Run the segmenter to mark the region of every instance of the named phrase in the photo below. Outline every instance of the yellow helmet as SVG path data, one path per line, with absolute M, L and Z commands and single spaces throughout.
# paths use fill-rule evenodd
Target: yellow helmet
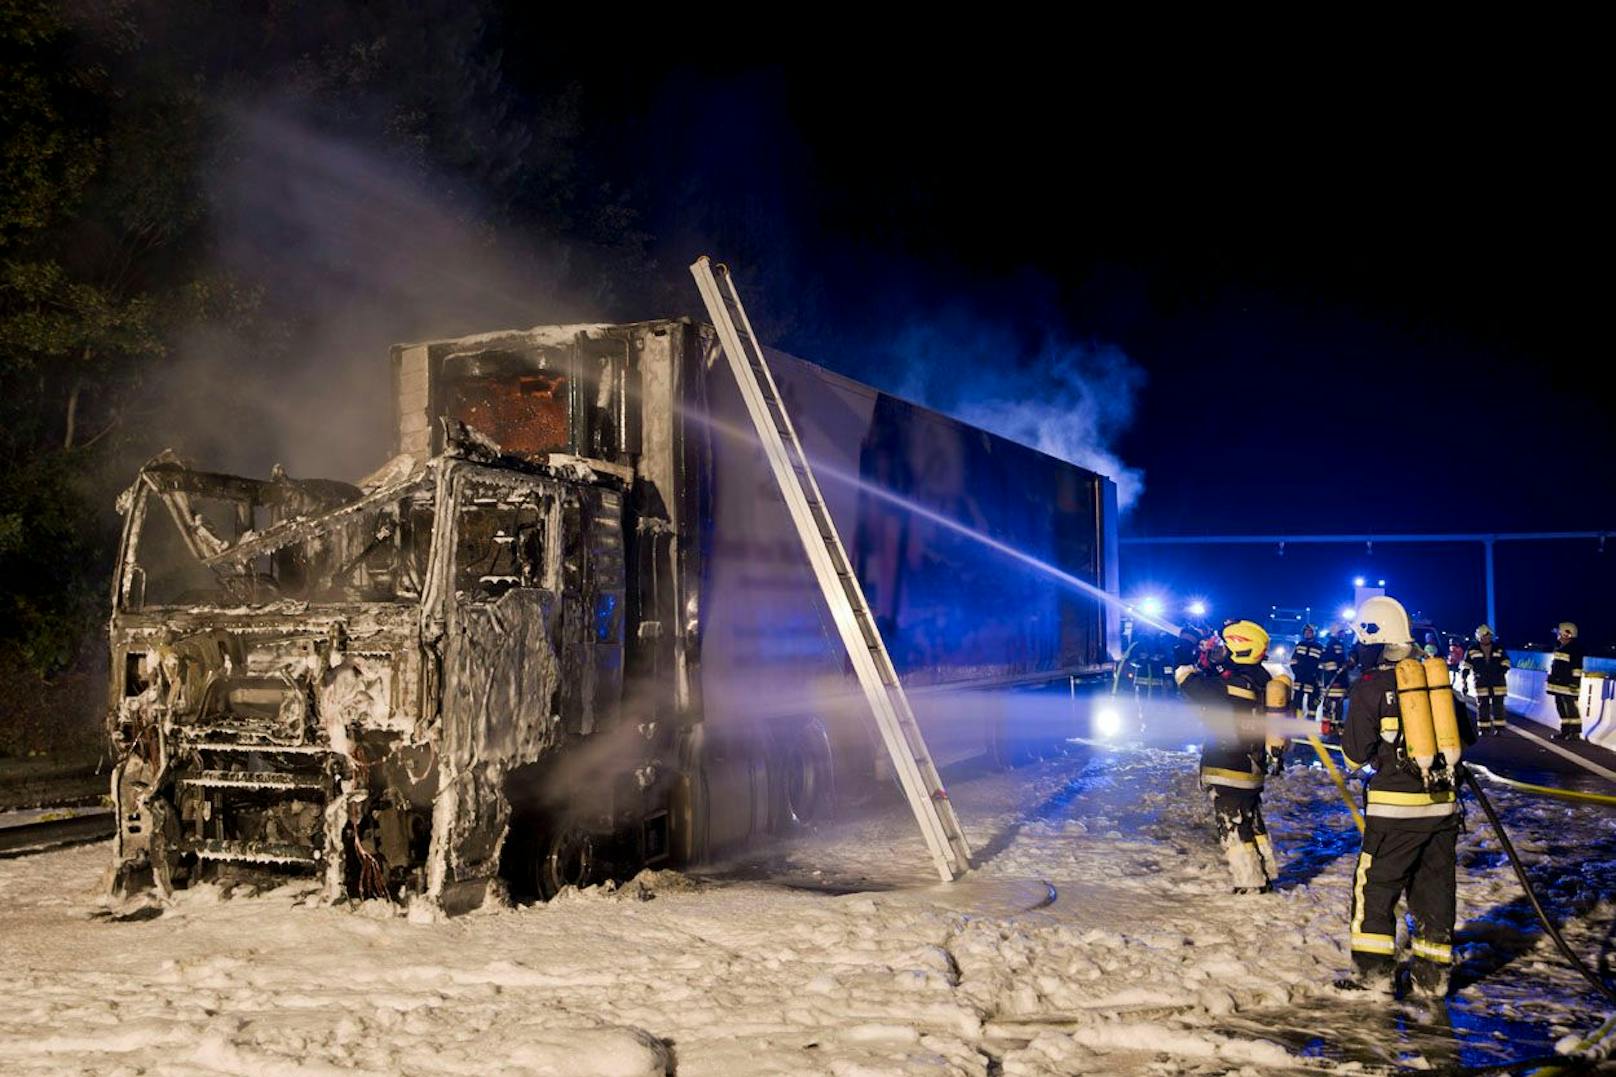
M 1269 635 L 1263 627 L 1249 620 L 1241 620 L 1225 625 L 1221 632 L 1222 639 L 1232 661 L 1237 664 L 1252 665 L 1259 663 L 1266 654 L 1269 643 Z

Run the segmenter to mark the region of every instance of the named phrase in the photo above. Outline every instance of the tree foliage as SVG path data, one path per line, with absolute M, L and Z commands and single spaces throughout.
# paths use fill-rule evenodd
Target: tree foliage
M 645 240 L 625 199 L 591 170 L 581 150 L 577 88 L 535 102 L 511 90 L 491 6 L 447 0 L 253 0 L 142 4 L 118 0 L 0 0 L 0 566 L 0 678 L 34 677 L 31 689 L 0 693 L 0 753 L 18 746 L 6 729 L 41 727 L 17 717 L 20 698 L 48 711 L 50 688 L 94 668 L 118 523 L 111 502 L 143 454 L 156 450 L 153 418 L 162 414 L 151 388 L 185 339 L 220 326 L 254 335 L 266 361 L 295 334 L 296 311 L 265 310 L 265 282 L 219 269 L 207 176 L 229 156 L 242 105 L 269 99 L 331 135 L 386 152 L 473 229 L 544 237 L 571 267 L 576 282 L 602 297 L 646 265 Z

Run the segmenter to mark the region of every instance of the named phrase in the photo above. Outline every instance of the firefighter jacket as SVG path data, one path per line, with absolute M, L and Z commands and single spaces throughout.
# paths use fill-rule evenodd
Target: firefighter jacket
M 1383 662 L 1366 671 L 1352 689 L 1341 746 L 1348 765 L 1354 768 L 1371 766 L 1376 770 L 1366 789 L 1365 815 L 1397 828 L 1434 830 L 1446 825 L 1458 811 L 1457 790 L 1451 785 L 1431 789 L 1405 750 L 1395 672 L 1392 663 Z M 1477 734 L 1472 715 L 1455 693 L 1454 701 L 1462 744 L 1474 744 Z
M 1550 694 L 1575 696 L 1579 694 L 1583 672 L 1583 653 L 1580 641 L 1575 638 L 1563 644 L 1556 641 L 1551 657 L 1551 664 L 1547 679 L 1547 690 Z
M 1264 710 L 1265 694 L 1270 676 L 1260 663 L 1252 666 L 1231 665 L 1221 670 L 1200 670 L 1183 684 L 1184 694 L 1202 709 L 1207 725 L 1207 738 L 1201 755 L 1200 776 L 1203 785 L 1249 790 L 1263 789 L 1267 758 L 1266 727 Z
M 1348 679 L 1346 669 L 1349 662 L 1345 646 L 1339 636 L 1332 636 L 1323 646 L 1318 668 L 1319 685 L 1326 689 L 1329 695 L 1343 697 L 1347 694 Z
M 1502 696 L 1507 694 L 1507 672 L 1511 667 L 1508 654 L 1495 637 L 1489 647 L 1485 649 L 1479 642 L 1472 642 L 1464 654 L 1463 667 L 1472 673 L 1474 693 L 1479 697 L 1496 695 Z
M 1181 664 L 1176 661 L 1176 648 L 1164 642 L 1152 655 L 1157 667 L 1159 676 L 1163 685 L 1170 688 L 1176 685 L 1175 673 L 1177 666 Z
M 1319 683 L 1320 662 L 1325 650 L 1316 638 L 1312 640 L 1300 639 L 1292 650 L 1291 670 L 1293 679 L 1297 686 Z
M 1167 671 L 1167 677 L 1163 680 L 1163 661 L 1156 648 L 1149 643 L 1141 640 L 1134 643 L 1128 650 L 1117 670 L 1114 685 L 1119 686 L 1124 680 L 1131 681 L 1136 688 L 1145 689 L 1159 688 L 1172 683 L 1171 670 Z
M 1141 651 L 1141 645 L 1138 641 L 1129 646 L 1116 666 L 1114 671 L 1112 689 L 1113 693 L 1118 692 L 1124 683 L 1133 683 L 1137 672 L 1137 661 Z

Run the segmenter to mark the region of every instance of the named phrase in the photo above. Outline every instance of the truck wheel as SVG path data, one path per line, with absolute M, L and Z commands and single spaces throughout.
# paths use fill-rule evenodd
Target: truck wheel
M 792 825 L 801 826 L 825 818 L 834 802 L 834 760 L 826 727 L 820 719 L 814 718 L 803 724 L 790 739 L 784 758 L 783 793 L 786 820 Z
M 1009 730 L 1007 720 L 1002 716 L 996 716 L 991 727 L 990 755 L 994 764 L 1000 769 L 1007 770 L 1029 765 L 1038 761 L 1041 757 L 1035 742 L 1024 736 L 1017 736 Z
M 567 886 L 582 888 L 598 882 L 595 837 L 573 818 L 564 818 L 556 828 L 540 840 L 535 875 L 536 888 L 541 898 L 548 901 Z

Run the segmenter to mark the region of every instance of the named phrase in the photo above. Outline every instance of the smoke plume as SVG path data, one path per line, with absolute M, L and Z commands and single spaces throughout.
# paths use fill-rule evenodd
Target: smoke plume
M 1133 420 L 1136 395 L 1145 383 L 1145 372 L 1118 348 L 1107 344 L 1082 344 L 1049 333 L 1029 342 L 1007 328 L 982 324 L 959 316 L 912 325 L 900 333 L 891 347 L 904 372 L 900 392 L 918 402 L 1051 455 L 1108 476 L 1117 483 L 1120 507 L 1129 508 L 1144 490 L 1144 472 L 1123 463 L 1111 447 Z
M 221 279 L 248 285 L 255 300 L 242 320 L 217 319 L 191 333 L 162 375 L 160 425 L 163 441 L 211 468 L 261 474 L 278 461 L 294 475 L 355 478 L 381 463 L 391 440 L 390 344 L 581 319 L 581 304 L 568 298 L 566 252 L 526 236 L 520 245 L 507 240 L 480 215 L 474 199 L 392 155 L 323 132 L 287 113 L 258 108 L 239 110 L 211 184 L 215 265 Z

